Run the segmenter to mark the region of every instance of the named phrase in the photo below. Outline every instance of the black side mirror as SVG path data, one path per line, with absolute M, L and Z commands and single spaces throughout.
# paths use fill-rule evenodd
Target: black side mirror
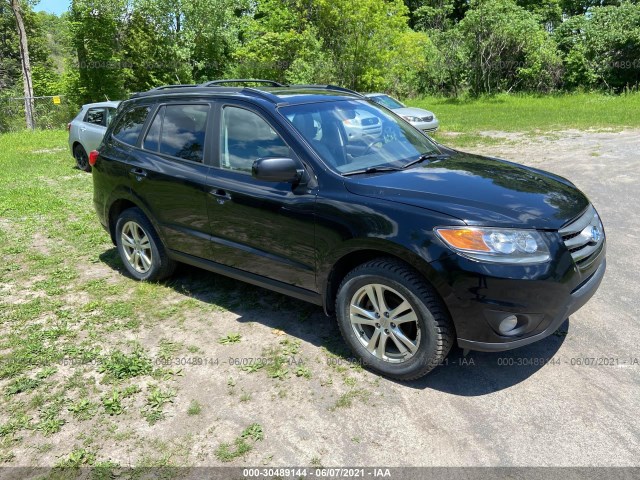
M 255 161 L 252 166 L 252 176 L 259 180 L 271 182 L 288 182 L 292 183 L 301 179 L 301 169 L 299 163 L 291 158 L 262 158 Z

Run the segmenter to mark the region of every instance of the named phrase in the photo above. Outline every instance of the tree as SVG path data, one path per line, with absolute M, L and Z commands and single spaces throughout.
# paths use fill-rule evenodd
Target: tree
M 592 7 L 588 15 L 579 15 L 573 17 L 559 27 L 555 34 L 560 49 L 562 53 L 566 72 L 565 83 L 568 88 L 606 88 L 619 92 L 628 87 L 637 87 L 640 83 L 640 5 L 625 3 L 620 6 Z
M 562 21 L 562 6 L 561 4 L 562 0 L 517 0 L 518 5 L 539 16 L 542 22 L 547 28 L 548 30 L 552 30 L 556 26 Z
M 489 0 L 475 2 L 457 27 L 463 36 L 469 62 L 469 73 L 472 91 L 476 94 L 509 91 L 516 89 L 540 91 L 546 91 L 554 87 L 559 81 L 561 62 L 556 46 L 546 30 L 541 26 L 539 17 L 516 5 L 513 0 Z
M 334 79 L 341 84 L 357 90 L 377 90 L 389 85 L 389 58 L 387 52 L 393 51 L 403 56 L 399 46 L 403 44 L 403 36 L 409 32 L 408 21 L 408 10 L 401 0 L 380 1 L 376 0 L 317 0 L 314 4 L 313 20 L 318 30 L 318 34 L 330 57 L 334 70 Z
M 78 103 L 88 103 L 94 101 L 103 101 L 107 99 L 121 99 L 126 94 L 124 72 L 122 68 L 122 42 L 121 33 L 124 29 L 127 12 L 126 0 L 73 0 L 71 5 L 70 16 L 73 44 L 77 57 L 77 76 L 72 78 L 73 82 L 69 87 L 69 95 Z
M 23 79 L 23 84 L 26 125 L 28 129 L 35 129 L 33 89 L 31 65 L 27 35 L 21 7 L 19 0 L 9 0 L 11 8 L 14 14 L 16 21 L 16 25 L 18 33 L 21 68 Z
M 232 76 L 243 78 L 266 78 L 288 83 L 300 83 L 329 82 L 331 78 L 330 63 L 323 50 L 323 45 L 318 36 L 317 29 L 309 22 L 310 13 L 303 2 L 282 0 L 263 0 L 253 10 L 249 11 L 244 25 L 240 32 L 242 43 L 233 54 L 233 65 L 227 72 Z

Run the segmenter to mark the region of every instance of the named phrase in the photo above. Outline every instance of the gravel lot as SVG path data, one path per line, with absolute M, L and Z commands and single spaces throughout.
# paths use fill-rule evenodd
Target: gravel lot
M 602 216 L 608 236 L 608 271 L 597 295 L 548 339 L 517 350 L 496 354 L 453 351 L 445 364 L 420 381 L 405 384 L 389 381 L 346 362 L 337 328 L 318 308 L 186 266 L 165 286 L 141 286 L 121 275 L 122 266 L 113 249 L 97 252 L 95 261 L 78 263 L 77 289 L 91 281 L 106 282 L 121 298 L 145 300 L 150 306 L 113 311 L 114 324 L 99 339 L 104 352 L 136 340 L 155 361 L 164 353 L 168 357 L 219 359 L 217 364 L 186 364 L 165 380 L 141 375 L 130 380 L 146 393 L 155 380 L 175 392 L 175 398 L 163 404 L 165 417 L 155 423 L 144 421 L 145 393 L 136 393 L 124 402 L 124 413 L 110 416 L 102 411 L 90 420 L 78 421 L 64 408 L 59 415 L 67 422 L 51 438 L 24 428 L 7 463 L 13 466 L 52 466 L 82 447 L 91 451 L 97 461 L 123 466 L 443 466 L 638 466 L 640 462 L 640 418 L 638 411 L 640 388 L 639 315 L 640 234 L 635 222 L 640 220 L 640 131 L 586 133 L 570 131 L 547 137 L 488 132 L 499 144 L 466 149 L 524 163 L 568 177 L 589 196 Z M 281 372 L 266 368 L 250 373 L 228 360 L 277 355 L 290 356 L 305 363 L 284 365 Z M 4 302 L 17 306 L 28 295 L 40 295 L 29 278 L 3 286 Z M 87 367 L 81 377 L 88 387 L 88 397 L 97 402 L 110 387 L 98 370 Z M 260 428 L 246 453 L 225 459 L 223 443 L 231 444 L 256 423 Z M 60 297 L 82 319 L 91 319 L 86 291 Z M 74 370 L 61 365 L 50 384 L 69 385 Z M 34 238 L 43 256 L 55 245 L 55 238 Z M 59 394 L 74 402 L 78 385 Z M 240 334 L 238 341 L 218 342 L 232 331 Z M 14 402 L 28 398 L 29 392 L 16 394 Z M 166 352 L 173 341 L 178 349 Z

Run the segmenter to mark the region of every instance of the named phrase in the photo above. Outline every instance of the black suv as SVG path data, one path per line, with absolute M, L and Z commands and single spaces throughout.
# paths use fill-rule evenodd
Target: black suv
M 406 380 L 424 375 L 445 358 L 455 340 L 462 349 L 499 351 L 526 345 L 550 335 L 594 294 L 605 272 L 605 239 L 602 223 L 588 199 L 568 179 L 498 159 L 467 154 L 442 146 L 388 110 L 351 91 L 333 86 L 287 86 L 268 81 L 228 81 L 194 85 L 167 86 L 134 95 L 122 104 L 98 151 L 91 152 L 95 208 L 133 278 L 154 281 L 171 275 L 176 262 L 190 264 L 323 306 L 327 315 L 335 315 L 346 342 L 363 363 L 389 377 Z

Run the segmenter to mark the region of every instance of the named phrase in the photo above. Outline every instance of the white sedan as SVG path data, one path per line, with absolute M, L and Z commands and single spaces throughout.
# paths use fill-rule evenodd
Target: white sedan
M 433 112 L 419 108 L 407 107 L 399 101 L 388 95 L 380 93 L 365 94 L 365 96 L 375 102 L 389 109 L 406 120 L 418 129 L 428 133 L 436 132 L 439 127 L 439 121 Z

